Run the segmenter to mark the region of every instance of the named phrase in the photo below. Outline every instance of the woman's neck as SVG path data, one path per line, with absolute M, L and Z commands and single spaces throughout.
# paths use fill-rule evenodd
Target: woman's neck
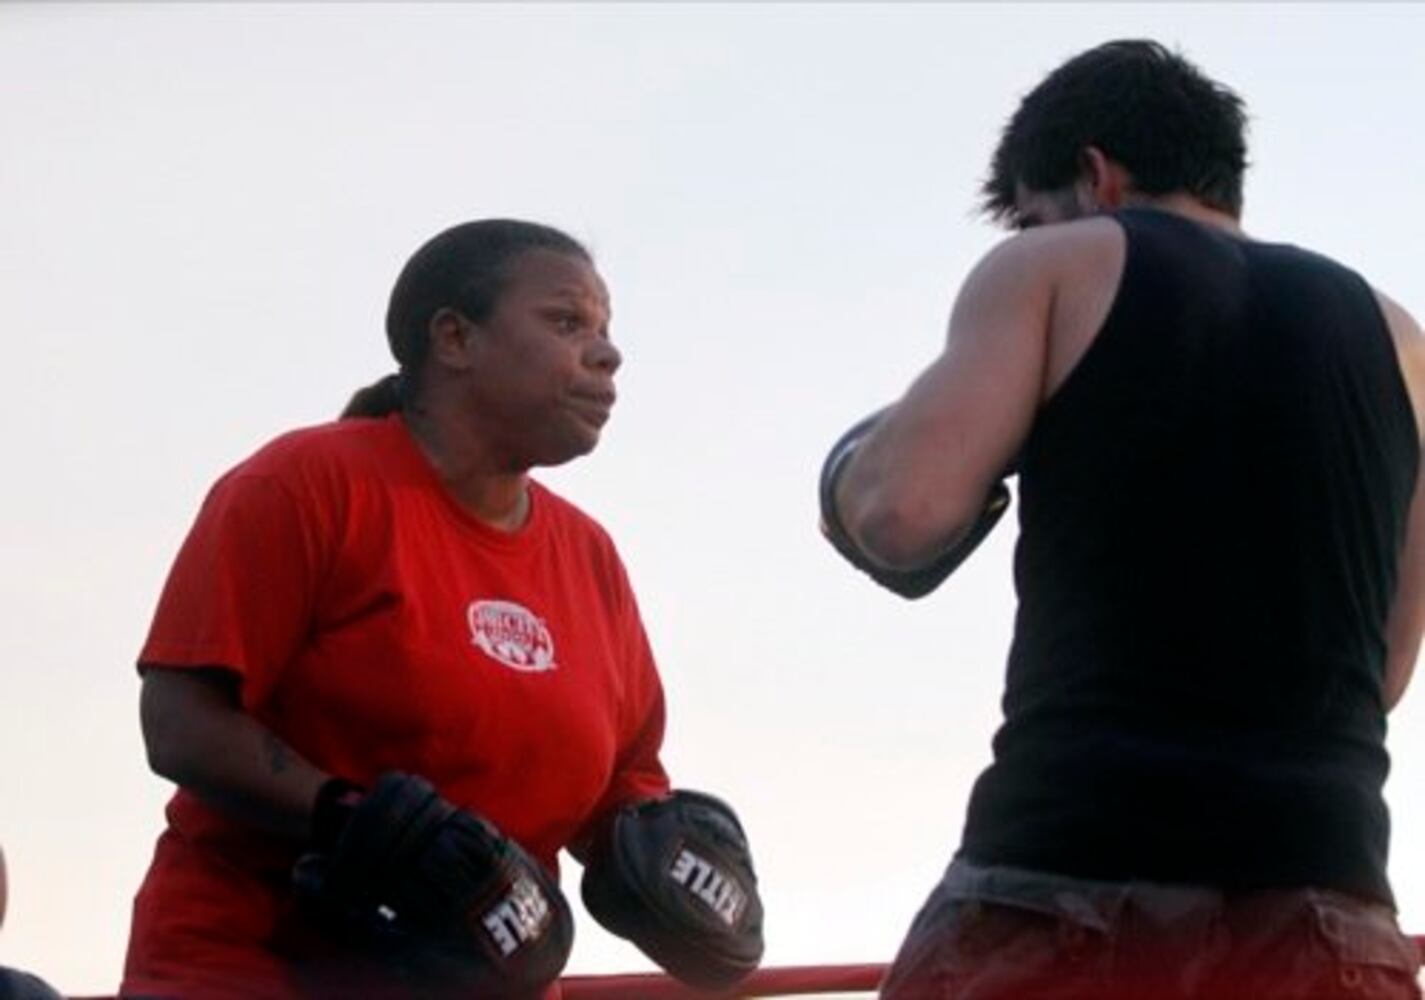
M 490 445 L 467 424 L 432 414 L 426 406 L 407 406 L 402 415 L 408 430 L 446 488 L 461 507 L 471 515 L 499 530 L 513 532 L 523 526 L 528 517 L 530 504 L 527 471 L 502 469 Z

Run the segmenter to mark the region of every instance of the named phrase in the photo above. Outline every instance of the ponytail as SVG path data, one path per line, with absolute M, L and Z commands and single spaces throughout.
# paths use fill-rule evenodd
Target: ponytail
M 371 384 L 356 391 L 340 413 L 340 419 L 363 418 L 380 418 L 402 410 L 402 376 L 398 373 L 393 373 L 382 378 Z
M 340 415 L 342 419 L 382 417 L 404 410 L 404 402 L 415 400 L 430 347 L 430 324 L 441 309 L 455 309 L 477 324 L 489 318 L 507 281 L 508 266 L 519 254 L 539 248 L 592 261 L 586 248 L 562 231 L 536 223 L 507 219 L 486 219 L 458 224 L 430 239 L 406 262 L 391 292 L 386 315 L 386 333 L 391 351 L 402 372 L 387 376 L 354 393 Z

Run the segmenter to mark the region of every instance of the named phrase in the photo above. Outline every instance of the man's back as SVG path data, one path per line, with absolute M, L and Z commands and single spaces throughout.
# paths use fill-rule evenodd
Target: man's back
M 1021 540 L 1015 571 L 1021 600 L 995 765 L 981 780 L 971 804 L 962 854 L 977 862 L 1021 865 L 1094 878 L 1137 878 L 1239 887 L 1315 884 L 1390 900 L 1384 870 L 1388 823 L 1379 792 L 1389 765 L 1383 748 L 1385 632 L 1418 457 L 1416 423 L 1385 322 L 1370 288 L 1351 271 L 1293 247 L 1256 243 L 1168 212 L 1130 211 L 1118 216 L 1128 239 L 1121 277 L 1105 321 L 1053 381 L 1019 461 Z
M 1160 43 L 1131 38 L 1108 42 L 1068 58 L 1022 98 L 999 137 L 982 190 L 987 213 L 1023 232 L 982 257 L 957 293 L 943 350 L 896 403 L 842 436 L 823 469 L 823 521 L 840 551 L 893 590 L 954 571 L 1003 508 L 999 482 L 1012 466 L 1020 477 L 1019 610 L 995 763 L 975 788 L 962 850 L 919 912 L 882 989 L 885 998 L 1235 996 L 1419 998 L 1416 947 L 1399 933 L 1385 876 L 1385 714 L 1405 693 L 1425 629 L 1425 501 L 1419 452 L 1425 417 L 1425 337 L 1406 312 L 1344 268 L 1300 250 L 1248 241 L 1240 227 L 1247 156 L 1245 104 L 1236 93 Z

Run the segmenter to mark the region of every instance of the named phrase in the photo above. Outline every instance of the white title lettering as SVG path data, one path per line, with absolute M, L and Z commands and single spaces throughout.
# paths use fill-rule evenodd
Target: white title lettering
M 509 892 L 484 914 L 482 922 L 494 941 L 502 956 L 508 957 L 524 944 L 539 939 L 550 919 L 549 902 L 536 884 L 528 878 L 520 878 L 513 883 Z
M 725 923 L 730 926 L 735 923 L 743 908 L 746 900 L 745 894 L 737 882 L 706 860 L 685 847 L 675 858 L 669 872 L 674 882 L 687 888 L 694 897 L 707 906 Z

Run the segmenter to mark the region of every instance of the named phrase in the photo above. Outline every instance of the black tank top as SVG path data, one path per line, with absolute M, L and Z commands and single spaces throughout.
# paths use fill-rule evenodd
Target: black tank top
M 1237 888 L 1314 885 L 1392 900 L 1385 872 L 1390 820 L 1380 792 L 1388 771 L 1383 700 L 1384 633 L 1419 455 L 1414 419 L 1388 329 L 1371 290 L 1358 275 L 1327 259 L 1294 247 L 1251 242 L 1164 212 L 1134 210 L 1116 216 L 1128 236 L 1125 269 L 1110 315 L 1076 368 L 1041 411 L 1021 458 L 1015 574 L 1019 603 L 994 763 L 979 779 L 971 798 L 961 854 L 980 863 L 1012 864 L 1090 878 L 1187 882 Z

